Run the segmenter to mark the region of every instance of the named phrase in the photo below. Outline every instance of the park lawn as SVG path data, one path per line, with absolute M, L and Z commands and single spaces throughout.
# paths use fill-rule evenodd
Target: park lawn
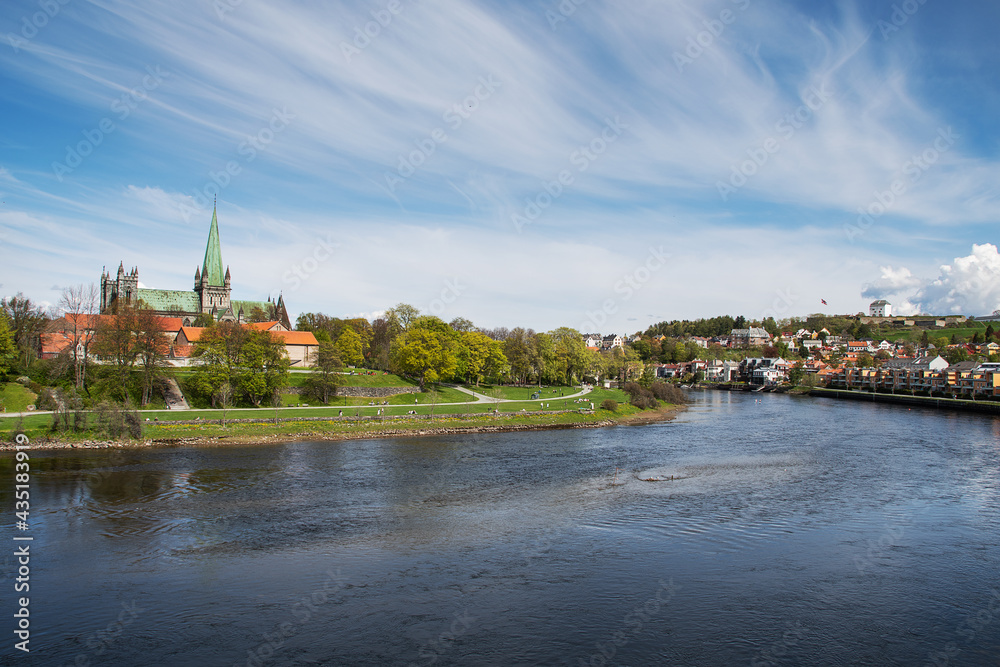
M 6 412 L 24 412 L 27 406 L 35 403 L 37 399 L 37 395 L 32 392 L 21 384 L 14 382 L 8 383 L 0 383 L 0 404 Z
M 535 386 L 516 387 L 511 386 L 481 384 L 478 388 L 469 384 L 467 388 L 481 394 L 493 397 L 493 391 L 499 391 L 500 398 L 510 400 L 530 400 L 532 395 L 536 392 L 541 392 L 541 400 L 556 398 L 561 395 L 569 395 L 577 393 L 582 390 L 577 386 L 570 387 L 556 386 L 543 386 L 542 390 Z
M 387 417 L 407 415 L 411 410 L 420 415 L 434 415 L 434 421 L 443 418 L 461 419 L 468 414 L 473 419 L 497 409 L 504 413 L 566 410 L 576 412 L 589 408 L 592 400 L 596 409 L 595 413 L 603 418 L 627 415 L 639 411 L 628 404 L 628 396 L 620 390 L 600 388 L 593 391 L 580 402 L 570 399 L 547 401 L 549 408 L 540 408 L 539 401 L 512 402 L 496 404 L 491 400 L 468 405 L 431 404 L 426 394 L 400 395 L 410 400 L 418 398 L 418 403 L 389 404 L 382 413 Z M 228 424 L 227 430 L 207 424 L 169 424 L 174 421 L 205 420 L 219 420 L 223 416 L 221 410 L 204 410 L 170 411 L 165 410 L 152 414 L 143 414 L 145 438 L 197 436 L 211 437 L 217 430 L 224 435 L 237 435 L 236 429 L 245 434 L 259 433 L 263 425 L 272 430 L 272 425 L 253 424 L 247 425 Z M 283 419 L 301 417 L 375 416 L 379 407 L 366 405 L 369 399 L 358 399 L 366 401 L 364 405 L 297 408 L 280 408 L 277 416 Z M 21 425 L 28 438 L 35 439 L 51 435 L 52 415 L 33 415 L 23 418 Z M 225 419 L 274 419 L 274 408 L 263 407 L 256 409 L 231 409 L 226 412 Z M 0 417 L 0 437 L 9 441 L 20 418 Z M 101 439 L 99 433 L 59 434 L 59 439 Z M 616 413 L 599 410 L 600 403 L 608 397 L 620 403 Z M 464 399 L 471 397 L 453 388 L 445 388 L 444 395 Z M 282 425 L 274 430 L 275 435 L 301 433 L 303 426 L 297 431 L 289 430 Z M 552 419 L 563 419 L 563 415 L 556 415 Z
M 923 332 L 926 331 L 930 340 L 943 336 L 950 340 L 953 334 L 970 342 L 976 333 L 985 333 L 987 324 L 983 322 L 972 322 L 970 326 L 938 328 L 934 327 L 928 328 L 912 327 L 896 330 L 887 330 L 881 333 L 873 332 L 873 339 L 880 340 L 884 339 L 893 342 L 900 340 L 908 340 L 914 343 L 919 343 Z
M 417 383 L 400 377 L 393 374 L 385 374 L 381 371 L 373 371 L 375 375 L 366 375 L 364 369 L 355 371 L 353 375 L 348 371 L 341 375 L 343 386 L 376 387 L 411 387 L 416 385 Z

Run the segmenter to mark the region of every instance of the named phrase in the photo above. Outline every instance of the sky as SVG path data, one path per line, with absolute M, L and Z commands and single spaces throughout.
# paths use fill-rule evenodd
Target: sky
M 377 0 L 352 2 L 6 0 L 0 14 L 0 296 L 18 293 L 54 306 L 65 287 L 99 282 L 102 268 L 138 267 L 141 284 L 158 289 L 190 289 L 203 256 L 216 197 L 224 261 L 232 270 L 234 299 L 284 298 L 290 312 L 372 317 L 401 301 L 447 320 L 463 316 L 478 325 L 631 333 L 663 320 L 742 314 L 751 319 L 865 311 L 875 298 L 888 298 L 899 313 L 984 315 L 1000 307 L 1000 177 L 1000 44 L 995 38 L 1000 2 L 926 0 L 843 2 L 732 0 L 669 2 L 574 0 L 543 2 Z

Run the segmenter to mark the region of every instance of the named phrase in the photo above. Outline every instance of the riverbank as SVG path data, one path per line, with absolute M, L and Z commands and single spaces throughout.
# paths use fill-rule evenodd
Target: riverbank
M 847 390 L 815 388 L 807 392 L 810 396 L 902 405 L 926 408 L 964 411 L 1000 415 L 1000 402 L 984 400 L 974 401 L 973 400 L 916 396 Z
M 31 449 L 82 449 L 244 445 L 307 440 L 335 441 L 400 437 L 455 435 L 580 428 L 599 428 L 618 425 L 645 424 L 670 420 L 686 406 L 668 404 L 655 409 L 639 410 L 628 405 L 620 406 L 619 410 L 514 412 L 470 416 L 457 414 L 380 417 L 316 417 L 270 418 L 228 420 L 225 426 L 218 420 L 177 421 L 144 426 L 142 439 L 118 440 L 75 438 L 62 436 L 37 436 L 31 438 Z M 15 446 L 10 442 L 3 442 L 0 450 L 12 450 Z
M 787 393 L 793 395 L 798 395 L 901 405 L 931 409 L 954 410 L 1000 415 L 1000 402 L 994 401 L 944 398 L 895 394 L 887 394 L 875 392 L 840 389 L 797 387 L 782 385 L 763 389 L 768 393 Z M 702 388 L 726 391 L 756 391 L 758 388 L 743 384 L 705 384 Z

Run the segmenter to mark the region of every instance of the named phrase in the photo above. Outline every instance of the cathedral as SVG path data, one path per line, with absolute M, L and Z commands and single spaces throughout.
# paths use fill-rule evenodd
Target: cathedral
M 203 264 L 195 270 L 193 291 L 162 290 L 140 287 L 137 267 L 126 272 L 122 262 L 115 277 L 106 271 L 102 271 L 101 282 L 101 314 L 113 313 L 120 302 L 135 305 L 141 303 L 161 316 L 182 318 L 184 326 L 191 326 L 200 314 L 209 314 L 215 321 L 233 321 L 241 323 L 250 321 L 255 312 L 257 320 L 280 322 L 286 330 L 292 329 L 282 295 L 276 300 L 258 301 L 235 300 L 231 299 L 231 278 L 228 266 L 224 273 L 216 211 L 214 209 Z

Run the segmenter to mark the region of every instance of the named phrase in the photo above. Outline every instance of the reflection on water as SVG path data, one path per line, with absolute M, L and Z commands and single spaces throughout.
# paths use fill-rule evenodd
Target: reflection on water
M 1000 454 L 997 419 L 805 398 L 697 392 L 693 407 L 671 423 L 594 430 L 139 451 L 39 452 L 33 489 L 34 551 L 32 588 L 33 652 L 37 664 L 367 664 L 924 664 L 990 664 L 1000 652 Z

